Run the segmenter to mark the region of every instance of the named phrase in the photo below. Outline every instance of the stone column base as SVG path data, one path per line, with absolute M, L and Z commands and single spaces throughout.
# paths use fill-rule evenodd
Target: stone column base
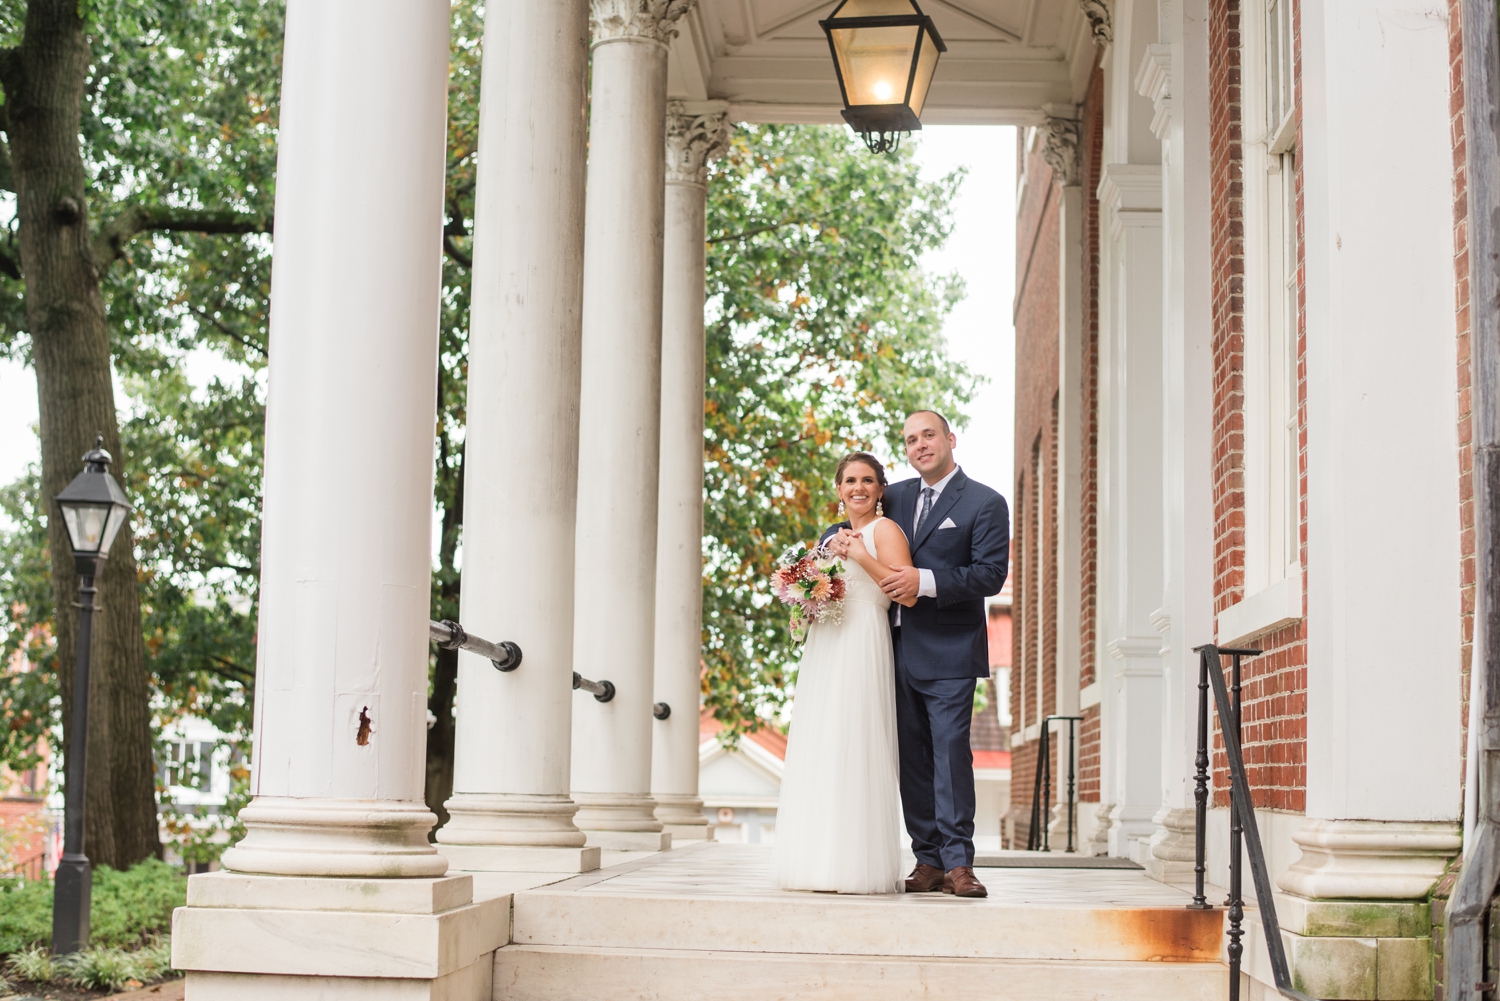
M 223 854 L 222 867 L 238 872 L 289 876 L 403 878 L 443 876 L 449 863 L 426 838 L 438 818 L 420 802 L 361 799 L 304 798 L 256 796 L 239 814 L 247 835 Z
M 1407 822 L 1309 820 L 1293 837 L 1303 855 L 1280 876 L 1276 903 L 1294 986 L 1306 994 L 1330 1001 L 1428 1001 L 1433 997 L 1431 916 L 1426 897 L 1460 847 L 1460 830 L 1456 824 Z M 1269 970 L 1256 977 L 1269 981 Z
M 1109 836 L 1111 804 L 1092 802 L 1079 802 L 1077 806 L 1079 831 L 1077 845 L 1079 854 L 1089 856 L 1107 855 L 1109 851 Z
M 1158 828 L 1150 842 L 1151 853 L 1144 863 L 1147 876 L 1165 883 L 1192 882 L 1195 878 L 1196 850 L 1196 810 L 1192 809 L 1167 807 L 1158 812 L 1155 819 Z
M 494 951 L 509 942 L 509 895 L 473 903 L 471 876 L 395 879 L 280 877 L 221 872 L 196 875 L 189 879 L 187 905 L 173 913 L 172 966 L 187 972 L 187 993 L 195 1001 L 247 1001 L 271 996 L 312 1000 L 334 996 L 431 1001 L 489 1001 Z
M 714 828 L 706 824 L 702 825 L 690 825 L 664 824 L 664 832 L 672 835 L 673 843 L 689 841 L 711 841 L 715 840 Z
M 653 832 L 640 831 L 590 830 L 585 830 L 588 846 L 592 848 L 631 851 L 667 851 L 672 847 L 673 835 L 665 830 Z
M 518 872 L 541 873 L 582 873 L 597 870 L 601 863 L 600 848 L 595 846 L 563 847 L 496 845 L 459 845 L 443 844 L 441 849 L 451 865 L 450 872 Z

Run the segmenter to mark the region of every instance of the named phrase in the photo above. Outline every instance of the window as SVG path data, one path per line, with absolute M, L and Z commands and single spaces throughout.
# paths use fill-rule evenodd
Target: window
M 1245 605 L 1229 630 L 1221 620 L 1220 641 L 1239 638 L 1300 616 L 1299 471 L 1297 333 L 1297 224 L 1294 182 L 1297 114 L 1291 0 L 1249 0 L 1243 9 L 1242 148 L 1245 282 L 1244 291 L 1244 391 Z M 1253 612 L 1249 606 L 1258 594 L 1265 598 Z

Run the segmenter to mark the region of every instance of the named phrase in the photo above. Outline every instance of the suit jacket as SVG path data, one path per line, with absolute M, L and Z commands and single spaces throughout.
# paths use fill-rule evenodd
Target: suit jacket
M 1007 576 L 1010 539 L 1008 505 L 1000 493 L 971 479 L 960 469 L 940 494 L 918 533 L 913 529 L 921 481 L 919 477 L 892 484 L 883 495 L 884 511 L 906 533 L 915 566 L 933 571 L 937 597 L 919 597 L 915 606 L 900 609 L 901 626 L 896 636 L 898 661 L 911 678 L 928 680 L 988 677 L 990 671 L 984 598 L 999 593 Z M 889 612 L 894 626 L 898 605 Z M 836 525 L 823 534 L 825 538 L 842 526 Z

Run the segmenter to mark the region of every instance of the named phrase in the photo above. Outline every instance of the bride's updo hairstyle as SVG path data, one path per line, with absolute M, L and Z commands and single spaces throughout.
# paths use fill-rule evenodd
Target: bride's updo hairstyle
M 847 454 L 838 464 L 835 476 L 835 488 L 841 483 L 843 473 L 848 466 L 855 463 L 861 463 L 867 465 L 874 471 L 877 481 L 883 492 L 887 488 L 888 484 L 883 466 L 879 460 L 869 452 L 858 451 Z

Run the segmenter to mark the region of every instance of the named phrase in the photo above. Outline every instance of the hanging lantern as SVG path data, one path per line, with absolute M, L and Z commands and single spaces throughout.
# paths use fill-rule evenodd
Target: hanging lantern
M 819 23 L 828 37 L 845 106 L 841 114 L 874 153 L 886 153 L 896 150 L 901 134 L 922 129 L 920 118 L 940 54 L 947 50 L 930 17 L 924 14 L 914 0 L 842 0 L 830 16 Z

